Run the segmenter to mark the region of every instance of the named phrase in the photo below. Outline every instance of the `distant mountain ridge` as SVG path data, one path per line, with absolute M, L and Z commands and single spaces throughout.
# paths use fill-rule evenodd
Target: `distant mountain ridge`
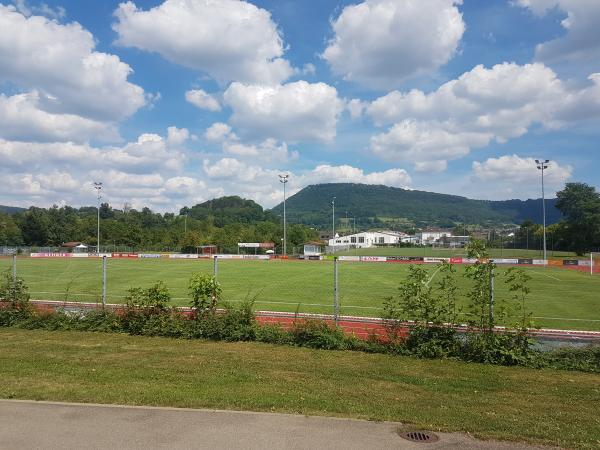
M 26 210 L 26 208 L 16 207 L 12 206 L 0 205 L 0 212 L 3 212 L 8 214 L 12 214 Z
M 528 219 L 538 223 L 542 223 L 542 210 L 541 199 L 492 201 L 486 200 L 475 200 L 460 196 L 397 188 L 381 185 L 371 185 L 347 183 L 332 183 L 308 186 L 286 200 L 286 214 L 289 221 L 322 228 L 331 226 L 332 216 L 331 200 L 336 197 L 336 216 L 345 222 L 346 212 L 349 218 L 355 217 L 357 227 L 387 227 L 392 228 L 425 227 L 430 226 L 450 227 L 460 224 L 475 224 L 485 226 L 507 224 L 518 224 Z M 561 217 L 560 211 L 555 207 L 556 199 L 546 199 L 546 216 L 548 225 L 557 222 Z M 270 211 L 281 216 L 283 209 L 282 202 Z

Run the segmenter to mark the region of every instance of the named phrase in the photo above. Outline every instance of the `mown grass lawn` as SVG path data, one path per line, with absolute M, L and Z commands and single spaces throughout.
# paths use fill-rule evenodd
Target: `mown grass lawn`
M 266 310 L 331 313 L 333 301 L 333 261 L 252 261 L 220 260 L 218 267 L 218 278 L 223 287 L 224 299 L 236 303 L 247 297 L 256 299 L 255 308 Z M 600 276 L 558 268 L 528 267 L 524 268 L 532 277 L 528 306 L 537 325 L 552 328 L 600 330 Z M 30 288 L 33 299 L 99 301 L 101 290 L 101 261 L 97 259 L 43 259 L 23 258 L 18 261 L 18 272 Z M 160 280 L 164 281 L 172 292 L 174 305 L 188 305 L 187 282 L 194 272 L 212 273 L 214 262 L 206 260 L 115 260 L 107 260 L 108 302 L 121 303 L 129 288 L 137 286 L 147 287 Z M 406 278 L 409 266 L 405 264 L 343 262 L 339 264 L 339 292 L 342 315 L 381 316 L 384 299 L 395 294 L 400 282 Z M 498 267 L 496 283 L 496 301 L 508 300 L 512 297 L 503 281 L 504 267 Z M 465 267 L 458 265 L 458 279 L 461 289 L 461 306 L 467 306 L 466 295 L 470 284 L 462 277 Z M 9 269 L 11 262 L 8 258 L 0 259 L 0 271 Z M 437 267 L 432 264 L 424 266 L 433 274 Z
M 470 432 L 478 437 L 532 442 L 574 448 L 598 448 L 600 444 L 600 376 L 577 372 L 500 367 L 441 360 L 420 360 L 412 358 L 352 352 L 317 350 L 253 343 L 224 343 L 140 337 L 114 334 L 30 331 L 11 329 L 0 329 L 0 397 L 39 400 L 266 411 L 398 421 L 433 430 Z

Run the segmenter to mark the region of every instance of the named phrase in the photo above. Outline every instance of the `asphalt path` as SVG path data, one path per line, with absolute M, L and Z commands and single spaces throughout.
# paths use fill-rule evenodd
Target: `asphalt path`
M 399 423 L 266 413 L 187 409 L 83 404 L 6 400 L 0 400 L 0 449 L 229 449 L 442 449 L 468 449 L 505 450 L 532 448 L 522 444 L 480 441 L 459 433 L 437 433 L 439 441 L 432 443 L 414 443 L 401 438 L 397 432 L 408 429 Z

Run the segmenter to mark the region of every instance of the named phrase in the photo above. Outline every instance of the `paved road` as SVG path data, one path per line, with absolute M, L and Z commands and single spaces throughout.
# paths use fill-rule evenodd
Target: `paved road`
M 111 406 L 8 400 L 0 400 L 0 449 L 244 449 L 470 449 L 515 449 L 528 448 L 523 445 L 477 441 L 461 434 L 439 434 L 440 440 L 434 444 L 413 443 L 401 439 L 397 433 L 400 423 L 380 423 L 356 420 L 278 414 L 166 408 Z

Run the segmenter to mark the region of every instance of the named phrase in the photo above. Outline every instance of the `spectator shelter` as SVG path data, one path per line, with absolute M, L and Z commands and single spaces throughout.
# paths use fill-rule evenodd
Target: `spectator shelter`
M 254 254 L 262 253 L 268 250 L 274 250 L 275 244 L 271 242 L 265 242 L 261 243 L 238 243 L 238 254 L 243 253 L 252 253 L 252 248 Z
M 87 253 L 89 247 L 85 244 L 81 242 L 66 242 L 61 245 L 61 248 L 65 249 L 67 252 L 72 253 Z

